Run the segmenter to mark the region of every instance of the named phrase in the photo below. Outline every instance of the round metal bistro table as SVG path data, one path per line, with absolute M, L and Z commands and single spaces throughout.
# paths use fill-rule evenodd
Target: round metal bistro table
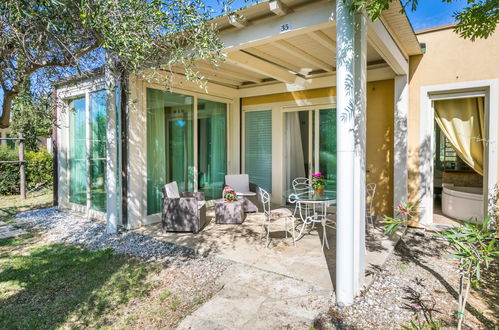
M 321 223 L 323 230 L 323 235 L 322 248 L 325 244 L 329 250 L 329 245 L 326 236 L 326 225 L 327 207 L 329 206 L 336 205 L 336 191 L 332 190 L 326 190 L 319 192 L 316 191 L 312 188 L 309 189 L 301 190 L 290 189 L 285 192 L 285 196 L 290 203 L 296 204 L 294 216 L 296 216 L 296 212 L 298 212 L 303 224 L 297 239 L 301 238 L 306 227 L 310 225 L 314 226 L 317 223 Z

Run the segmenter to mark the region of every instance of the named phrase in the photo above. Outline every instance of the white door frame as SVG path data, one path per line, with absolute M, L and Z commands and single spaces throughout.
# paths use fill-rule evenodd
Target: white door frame
M 492 211 L 489 206 L 490 192 L 494 191 L 494 188 L 497 183 L 497 152 L 499 96 L 499 79 L 492 79 L 490 80 L 470 81 L 466 82 L 426 86 L 421 87 L 420 94 L 419 146 L 419 159 L 420 163 L 419 168 L 420 175 L 418 197 L 421 203 L 421 212 L 420 223 L 423 225 L 431 225 L 433 222 L 433 183 L 434 163 L 433 165 L 434 143 L 433 131 L 434 129 L 434 110 L 433 105 L 435 100 L 450 99 L 483 96 L 485 97 L 485 122 L 486 140 L 489 142 L 485 144 L 484 177 L 484 183 L 483 187 L 484 195 L 484 209 L 486 214 Z

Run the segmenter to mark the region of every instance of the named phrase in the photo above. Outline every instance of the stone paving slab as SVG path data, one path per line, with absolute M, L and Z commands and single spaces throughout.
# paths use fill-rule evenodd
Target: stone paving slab
M 192 314 L 187 317 L 179 324 L 178 329 L 201 329 L 205 330 L 226 329 L 309 329 L 313 324 L 315 318 L 322 312 L 326 311 L 332 298 L 332 291 L 318 287 L 310 283 L 242 264 L 234 264 L 226 270 L 219 280 L 223 285 L 223 289 Z
M 0 227 L 0 239 L 4 239 L 11 238 L 26 234 L 27 232 L 21 229 L 18 229 L 12 226 L 8 225 L 5 225 Z

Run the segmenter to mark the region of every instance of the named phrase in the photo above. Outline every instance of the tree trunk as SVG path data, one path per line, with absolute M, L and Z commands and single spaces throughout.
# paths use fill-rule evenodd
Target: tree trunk
M 8 128 L 10 125 L 10 115 L 12 104 L 12 102 L 17 95 L 18 93 L 11 90 L 4 91 L 3 99 L 2 112 L 2 113 L 0 117 L 0 128 Z

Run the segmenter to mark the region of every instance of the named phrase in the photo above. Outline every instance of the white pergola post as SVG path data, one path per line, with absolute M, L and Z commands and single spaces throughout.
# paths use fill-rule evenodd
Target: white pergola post
M 394 84 L 395 109 L 394 118 L 394 189 L 393 196 L 394 208 L 403 201 L 407 201 L 408 195 L 408 189 L 407 182 L 408 178 L 407 165 L 408 150 L 407 143 L 407 120 L 409 103 L 408 100 L 408 80 L 407 75 L 399 75 L 395 77 Z
M 120 173 L 120 163 L 118 157 L 119 134 L 119 129 L 118 113 L 116 105 L 116 61 L 113 56 L 106 54 L 105 76 L 107 101 L 106 108 L 107 121 L 106 128 L 106 203 L 107 207 L 106 214 L 106 232 L 110 234 L 116 233 L 120 222 L 120 204 L 121 200 Z
M 336 62 L 337 76 L 337 206 L 336 261 L 336 284 L 335 288 L 337 305 L 348 305 L 353 303 L 354 296 L 359 293 L 364 280 L 365 262 L 365 166 L 366 106 L 366 47 L 366 18 L 363 13 L 351 13 L 349 9 L 350 1 L 336 1 L 337 22 L 336 27 L 337 57 Z

